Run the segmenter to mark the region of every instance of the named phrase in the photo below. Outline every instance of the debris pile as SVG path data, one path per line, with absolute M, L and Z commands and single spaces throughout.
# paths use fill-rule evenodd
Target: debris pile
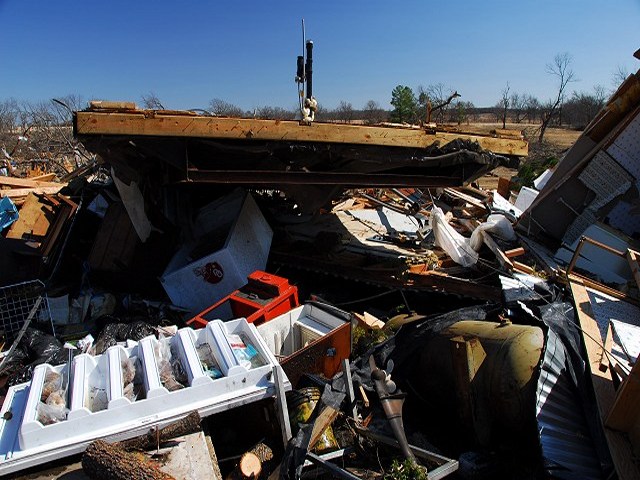
M 83 469 L 92 478 L 355 478 L 609 478 L 636 478 L 637 424 L 638 292 L 637 226 L 633 216 L 640 151 L 637 144 L 639 75 L 629 78 L 555 169 L 536 180 L 535 200 L 527 199 L 532 189 L 511 190 L 511 178 L 500 178 L 495 189 L 483 189 L 481 175 L 526 153 L 526 143 L 512 135 L 481 136 L 449 130 L 379 127 L 208 117 L 191 112 L 143 111 L 128 103 L 98 102 L 74 115 L 74 134 L 101 163 L 72 177 L 26 177 L 17 165 L 1 179 L 0 317 L 2 332 L 0 436 L 0 475 L 39 467 L 54 458 Z

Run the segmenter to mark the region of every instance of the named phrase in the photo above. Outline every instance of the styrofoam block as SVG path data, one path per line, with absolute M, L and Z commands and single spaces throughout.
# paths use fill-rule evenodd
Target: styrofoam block
M 537 197 L 539 193 L 537 190 L 524 186 L 523 186 L 520 191 L 516 200 L 515 205 L 516 208 L 523 212 L 527 210 Z

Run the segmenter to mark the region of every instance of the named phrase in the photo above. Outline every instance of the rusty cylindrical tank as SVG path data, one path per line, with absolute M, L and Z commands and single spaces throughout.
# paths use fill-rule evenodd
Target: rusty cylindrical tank
M 492 446 L 499 442 L 509 442 L 531 433 L 531 428 L 535 428 L 535 413 L 536 387 L 544 344 L 544 332 L 537 326 L 515 325 L 508 321 L 501 323 L 469 320 L 457 322 L 429 340 L 421 351 L 419 360 L 411 378 L 411 384 L 428 408 L 467 434 L 467 439 L 484 446 Z

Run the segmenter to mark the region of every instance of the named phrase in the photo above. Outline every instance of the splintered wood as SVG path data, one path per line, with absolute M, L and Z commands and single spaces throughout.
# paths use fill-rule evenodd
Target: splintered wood
M 0 176 L 0 198 L 5 196 L 11 198 L 13 202 L 18 205 L 22 204 L 30 193 L 39 194 L 56 194 L 67 184 L 48 181 L 52 178 L 49 174 L 42 179 L 12 177 L 4 176 Z

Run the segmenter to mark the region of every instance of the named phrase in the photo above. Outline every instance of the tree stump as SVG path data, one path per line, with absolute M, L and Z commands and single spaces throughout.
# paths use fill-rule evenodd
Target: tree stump
M 227 476 L 227 480 L 242 480 L 257 479 L 263 471 L 263 465 L 273 459 L 273 451 L 266 443 L 260 442 L 243 454 L 236 468 Z

